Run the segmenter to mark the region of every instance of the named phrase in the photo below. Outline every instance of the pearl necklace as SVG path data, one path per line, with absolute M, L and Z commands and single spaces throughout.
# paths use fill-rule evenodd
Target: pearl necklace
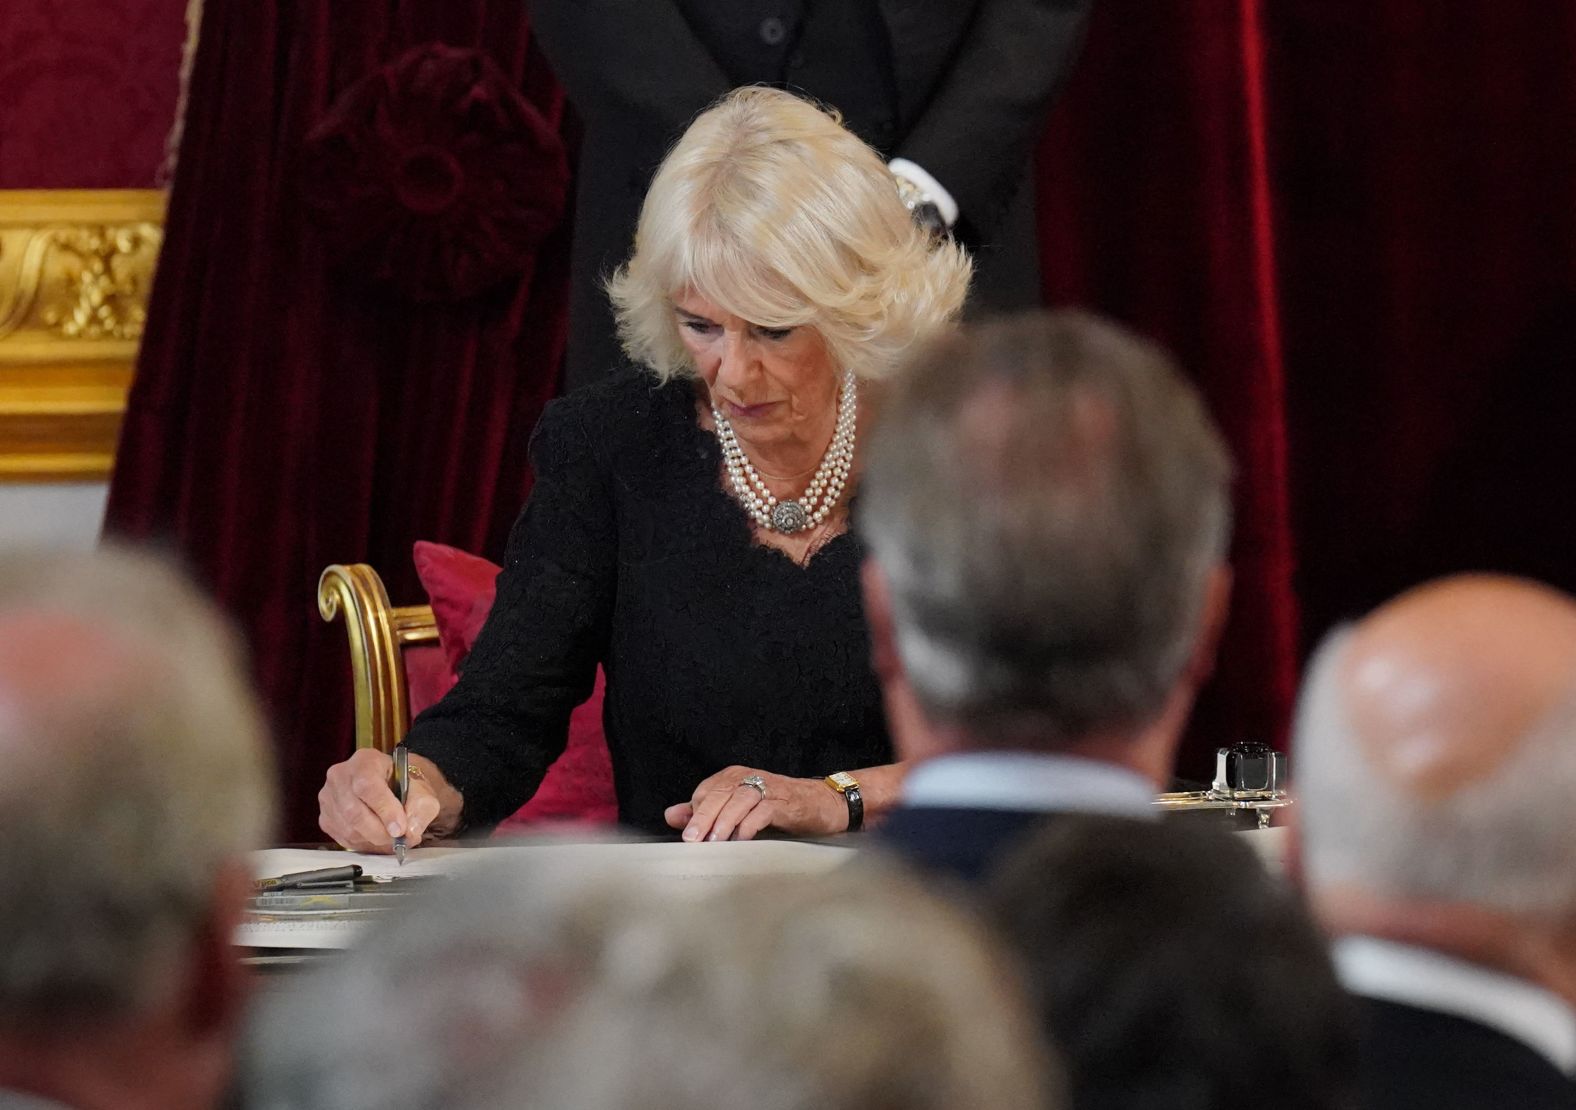
M 729 421 L 713 402 L 712 413 L 725 464 L 735 493 L 752 520 L 761 528 L 791 535 L 822 524 L 839 501 L 851 469 L 856 435 L 857 390 L 853 373 L 845 370 L 839 401 L 836 427 L 826 452 L 802 496 L 797 499 L 780 499 L 772 493 L 744 452 Z

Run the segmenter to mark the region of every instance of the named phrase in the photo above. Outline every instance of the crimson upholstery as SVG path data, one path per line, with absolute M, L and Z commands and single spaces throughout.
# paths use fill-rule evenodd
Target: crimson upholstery
M 611 760 L 602 729 L 602 710 L 605 679 L 599 670 L 593 694 L 571 714 L 566 750 L 551 765 L 533 797 L 510 818 L 500 824 L 500 832 L 517 831 L 539 823 L 569 821 L 606 825 L 617 821 L 617 804 L 613 786 Z M 422 690 L 419 699 L 416 677 L 409 679 L 412 715 L 436 701 L 457 679 L 456 669 L 467 655 L 492 606 L 499 567 L 486 560 L 446 545 L 419 540 L 414 547 L 414 562 L 437 621 L 444 667 L 438 680 Z

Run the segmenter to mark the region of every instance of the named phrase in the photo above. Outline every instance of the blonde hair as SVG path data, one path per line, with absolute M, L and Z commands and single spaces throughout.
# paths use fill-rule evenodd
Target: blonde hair
M 962 308 L 973 266 L 966 253 L 952 242 L 937 244 L 910 217 L 881 158 L 829 113 L 791 94 L 758 86 L 734 90 L 696 119 L 661 164 L 643 203 L 632 257 L 607 283 L 625 352 L 664 380 L 696 373 L 680 335 L 671 298 L 688 289 L 763 328 L 810 326 L 818 332 L 838 364 L 863 378 L 879 378 L 891 371 L 909 349 L 946 326 Z

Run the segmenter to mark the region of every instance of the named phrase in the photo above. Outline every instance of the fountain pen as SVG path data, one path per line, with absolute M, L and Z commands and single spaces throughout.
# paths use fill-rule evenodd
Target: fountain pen
M 398 799 L 403 812 L 408 799 L 409 779 L 408 751 L 402 744 L 393 750 L 393 776 L 392 789 Z M 394 838 L 393 847 L 394 853 L 401 867 L 404 865 L 408 851 L 406 838 L 403 834 Z

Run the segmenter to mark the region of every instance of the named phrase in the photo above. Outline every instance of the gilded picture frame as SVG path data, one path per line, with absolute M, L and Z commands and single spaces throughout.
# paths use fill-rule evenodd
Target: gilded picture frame
M 0 190 L 0 482 L 102 481 L 110 476 L 163 233 L 166 194 L 157 190 Z

